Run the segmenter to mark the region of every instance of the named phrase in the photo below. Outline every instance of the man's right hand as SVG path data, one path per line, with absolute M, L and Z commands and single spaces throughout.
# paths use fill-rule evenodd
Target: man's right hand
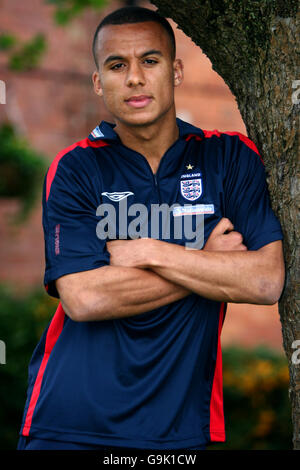
M 247 251 L 247 247 L 243 243 L 243 237 L 240 232 L 234 231 L 234 226 L 228 218 L 222 218 L 215 227 L 212 231 L 203 249 L 205 251 Z

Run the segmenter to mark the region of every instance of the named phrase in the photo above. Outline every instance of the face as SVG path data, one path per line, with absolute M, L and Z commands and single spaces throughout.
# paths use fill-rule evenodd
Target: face
M 183 79 L 183 66 L 181 60 L 173 60 L 171 42 L 167 33 L 159 23 L 153 22 L 144 22 L 135 24 L 111 25 L 104 26 L 98 35 L 97 53 L 99 70 L 93 74 L 94 90 L 98 95 L 103 97 L 105 105 L 115 119 L 116 123 L 121 122 L 126 125 L 133 126 L 142 126 L 149 125 L 163 118 L 175 110 L 174 99 L 174 87 L 179 85 Z

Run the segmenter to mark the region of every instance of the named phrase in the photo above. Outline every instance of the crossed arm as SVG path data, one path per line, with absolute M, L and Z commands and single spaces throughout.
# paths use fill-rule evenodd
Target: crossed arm
M 284 265 L 281 240 L 266 245 L 257 251 L 248 251 L 243 242 L 242 235 L 235 231 L 230 221 L 224 218 L 215 227 L 202 250 L 188 250 L 181 246 L 153 239 L 119 240 L 106 243 L 111 256 L 110 265 L 93 270 L 65 275 L 56 280 L 56 285 L 64 310 L 74 321 L 98 321 L 126 317 L 140 314 L 173 302 L 193 293 L 218 301 L 261 304 L 273 304 L 277 302 L 282 292 L 284 281 Z

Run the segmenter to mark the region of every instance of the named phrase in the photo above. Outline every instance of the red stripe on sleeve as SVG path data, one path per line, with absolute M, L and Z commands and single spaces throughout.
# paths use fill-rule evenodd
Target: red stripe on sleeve
M 46 336 L 45 347 L 44 355 L 36 378 L 28 408 L 22 433 L 24 436 L 28 436 L 30 431 L 32 420 L 33 415 L 40 392 L 42 382 L 45 370 L 51 353 L 63 329 L 65 313 L 60 303 L 49 326 L 48 331 Z
M 259 157 L 262 163 L 264 164 L 264 162 L 254 142 L 246 136 L 243 134 L 239 132 L 220 132 L 217 130 L 210 131 L 206 130 L 203 130 L 204 133 L 206 138 L 209 138 L 215 135 L 219 137 L 223 134 L 229 135 L 232 136 L 238 136 L 241 141 L 247 145 L 247 147 L 254 151 Z
M 193 137 L 197 140 L 201 141 L 202 139 L 199 135 L 195 134 L 189 134 L 186 138 L 185 140 L 188 141 Z
M 78 142 L 77 142 L 58 153 L 51 164 L 47 174 L 46 187 L 46 200 L 48 200 L 52 183 L 54 179 L 57 169 L 58 164 L 61 158 L 76 147 L 86 148 L 89 147 L 97 148 L 109 145 L 109 144 L 102 140 L 96 141 L 91 141 L 87 138 L 83 140 Z
M 215 135 L 218 137 L 222 136 L 221 135 L 220 131 L 219 131 L 215 129 L 216 130 L 203 130 L 204 134 L 206 138 L 210 138 Z
M 216 130 L 203 130 L 203 131 L 205 138 L 212 138 L 210 137 L 215 136 L 220 137 L 222 133 L 223 134 L 234 136 L 238 136 L 241 141 L 247 145 L 247 147 L 254 151 L 259 157 L 262 163 L 264 164 L 264 162 L 256 146 L 253 141 L 243 134 L 239 132 L 221 132 L 215 129 Z M 197 141 L 198 140 L 202 140 L 203 139 L 199 136 L 195 134 L 189 134 L 186 139 L 186 141 L 188 141 L 193 137 L 195 137 Z
M 220 442 L 225 442 L 225 426 L 223 404 L 223 389 L 222 366 L 222 358 L 221 343 L 220 339 L 223 322 L 224 312 L 224 302 L 221 303 L 219 316 L 218 335 L 217 357 L 216 362 L 214 377 L 211 396 L 210 407 L 210 435 L 211 441 Z
M 243 143 L 244 143 L 252 150 L 258 155 L 262 163 L 264 164 L 264 162 L 254 142 L 253 141 L 243 134 L 238 132 L 225 132 L 225 134 L 235 136 L 236 134 Z

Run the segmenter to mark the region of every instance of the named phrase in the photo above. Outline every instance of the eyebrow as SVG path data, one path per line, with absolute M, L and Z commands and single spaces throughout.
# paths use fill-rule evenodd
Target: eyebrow
M 113 61 L 118 60 L 122 60 L 126 59 L 122 56 L 118 55 L 111 55 L 107 57 L 104 62 L 104 66 Z M 151 50 L 144 52 L 141 56 L 141 58 L 143 58 L 149 55 L 157 55 L 161 56 L 163 55 L 161 51 L 155 49 L 151 49 Z

